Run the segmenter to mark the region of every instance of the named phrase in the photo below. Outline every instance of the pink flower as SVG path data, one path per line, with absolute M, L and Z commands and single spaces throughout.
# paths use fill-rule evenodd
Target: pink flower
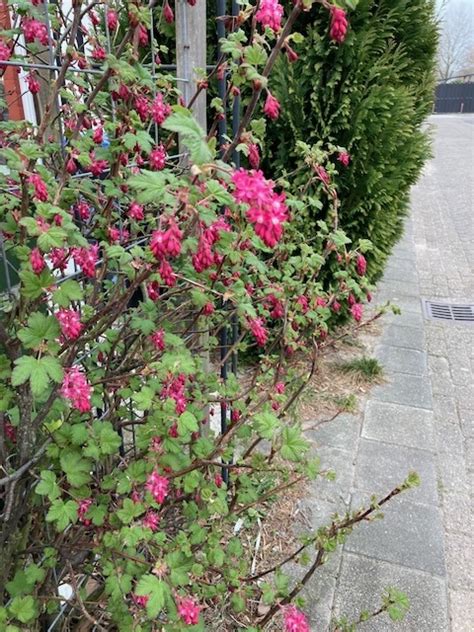
M 149 158 L 149 162 L 151 169 L 156 170 L 163 170 L 165 167 L 166 155 L 166 151 L 162 143 L 154 148 L 150 154 Z
M 337 313 L 339 312 L 341 308 L 341 304 L 336 300 L 335 299 L 331 306 L 334 312 Z
M 359 303 L 354 303 L 351 308 L 351 313 L 353 317 L 356 322 L 360 322 L 363 312 L 363 305 Z
M 153 471 L 148 478 L 145 487 L 151 494 L 157 503 L 163 503 L 169 492 L 169 479 L 165 477 L 159 475 L 157 471 Z
M 157 93 L 156 97 L 154 99 L 151 107 L 151 111 L 152 117 L 155 123 L 161 125 L 171 113 L 171 106 L 165 103 L 163 99 L 163 95 L 161 93 Z
M 38 275 L 45 269 L 46 263 L 43 255 L 38 248 L 34 248 L 30 253 L 29 259 L 34 273 Z
M 65 370 L 65 373 L 60 391 L 62 396 L 69 400 L 74 408 L 83 413 L 91 411 L 91 397 L 92 389 L 85 376 L 78 367 L 72 367 Z
M 173 11 L 168 2 L 168 0 L 165 0 L 165 3 L 163 7 L 163 16 L 166 22 L 170 24 L 174 23 L 174 15 Z
M 285 384 L 282 382 L 277 382 L 275 385 L 275 390 L 277 394 L 283 394 L 285 391 Z
M 201 606 L 196 602 L 194 598 L 189 597 L 181 598 L 178 597 L 177 600 L 178 616 L 183 620 L 185 624 L 190 625 L 196 625 L 199 621 L 199 615 L 201 610 Z
M 321 165 L 316 165 L 314 168 L 317 176 L 319 180 L 325 184 L 327 186 L 329 185 L 330 181 L 330 177 L 325 168 Z
M 330 38 L 334 41 L 338 43 L 342 43 L 345 39 L 347 31 L 348 26 L 348 22 L 346 12 L 342 9 L 338 7 L 333 5 L 330 10 L 331 12 Z
M 268 337 L 268 333 L 264 326 L 264 322 L 262 318 L 254 318 L 252 319 L 248 319 L 248 324 L 252 334 L 257 342 L 258 346 L 263 346 L 266 344 Z
M 63 271 L 67 268 L 67 265 L 69 254 L 68 250 L 63 248 L 53 248 L 49 253 L 49 257 L 53 266 L 53 268 L 58 270 Z
M 16 443 L 17 439 L 17 436 L 16 429 L 10 422 L 6 421 L 4 421 L 4 429 L 5 435 L 8 440 L 13 443 Z
M 148 595 L 144 595 L 144 596 L 132 594 L 131 596 L 134 603 L 138 606 L 143 608 L 146 607 L 147 603 L 148 603 L 149 597 Z
M 248 147 L 248 156 L 249 162 L 250 164 L 253 169 L 258 169 L 260 162 L 260 158 L 259 149 L 258 145 L 254 143 L 250 143 Z
M 181 414 L 185 411 L 187 403 L 185 395 L 185 386 L 186 378 L 184 374 L 179 374 L 178 376 L 170 378 L 164 385 L 160 394 L 163 400 L 164 399 L 170 398 L 175 400 L 175 411 L 177 415 Z
M 88 168 L 92 175 L 98 177 L 103 174 L 103 173 L 108 167 L 108 161 L 100 159 L 96 159 L 94 152 L 90 152 L 89 157 L 90 155 L 91 162 Z
M 142 122 L 144 122 L 148 120 L 150 113 L 150 104 L 148 98 L 141 95 L 136 97 L 135 98 L 134 106 Z
M 34 188 L 34 197 L 38 200 L 43 202 L 47 201 L 48 197 L 48 191 L 46 185 L 42 179 L 38 174 L 31 174 L 28 179 L 29 184 L 32 184 Z
M 73 249 L 73 258 L 76 264 L 81 267 L 82 271 L 87 277 L 92 278 L 95 276 L 95 268 L 98 261 L 98 250 L 99 248 L 97 244 L 93 244 L 88 248 L 82 247 Z
M 104 139 L 104 131 L 103 127 L 100 125 L 95 128 L 92 137 L 94 143 L 101 145 Z
M 293 605 L 289 605 L 284 610 L 284 618 L 285 632 L 311 632 L 308 622 L 305 615 Z
M 209 243 L 205 237 L 201 236 L 199 240 L 198 248 L 197 252 L 193 255 L 192 259 L 193 265 L 195 269 L 198 273 L 202 272 L 213 265 L 214 261 L 214 257 Z
M 80 522 L 87 526 L 91 525 L 91 520 L 84 517 L 92 504 L 92 499 L 85 499 L 80 501 L 79 500 L 79 505 L 77 511 L 78 518 Z
M 144 218 L 144 213 L 143 206 L 140 205 L 136 202 L 132 202 L 129 207 L 128 212 L 128 216 L 132 219 L 139 221 L 143 220 Z
M 366 272 L 367 267 L 367 263 L 365 258 L 362 254 L 358 254 L 356 262 L 356 269 L 359 276 L 364 276 Z
M 173 287 L 176 283 L 177 278 L 175 273 L 174 273 L 173 269 L 167 260 L 163 260 L 160 266 L 159 271 L 160 276 L 164 284 L 168 287 Z
M 92 57 L 94 61 L 99 62 L 104 61 L 106 58 L 106 52 L 104 48 L 100 46 L 96 46 L 92 51 L 91 53 L 91 57 Z
M 338 155 L 337 160 L 345 167 L 349 166 L 350 160 L 350 154 L 347 152 L 340 152 Z
M 118 17 L 116 12 L 112 10 L 108 9 L 107 10 L 107 17 L 106 15 L 108 28 L 110 31 L 114 31 L 117 29 L 118 23 Z
M 139 24 L 137 28 L 138 34 L 138 40 L 140 45 L 145 47 L 148 43 L 149 39 L 148 32 L 146 28 L 146 27 L 141 24 Z
M 35 39 L 39 41 L 42 45 L 47 46 L 49 41 L 47 28 L 45 24 L 36 20 L 32 18 L 23 18 L 22 23 L 23 31 L 26 43 L 32 43 Z
M 29 91 L 33 94 L 35 94 L 39 93 L 41 87 L 39 81 L 36 79 L 34 71 L 32 71 L 27 75 L 26 80 Z
M 67 161 L 66 165 L 66 169 L 69 174 L 71 175 L 75 174 L 78 168 L 78 167 L 73 155 L 71 155 Z
M 90 216 L 91 212 L 91 207 L 84 201 L 80 201 L 82 202 L 79 202 L 75 205 L 75 209 L 79 215 L 79 217 L 83 220 L 88 220 Z
M 298 297 L 296 302 L 300 305 L 301 308 L 304 315 L 308 310 L 309 308 L 309 302 L 306 296 L 302 295 Z
M 153 532 L 157 531 L 159 526 L 160 518 L 159 514 L 155 511 L 149 510 L 143 519 L 142 524 L 145 527 L 150 528 Z
M 207 302 L 202 309 L 202 311 L 203 315 L 208 316 L 212 314 L 215 310 L 214 304 L 211 302 Z
M 160 352 L 164 350 L 165 346 L 164 337 L 164 332 L 161 328 L 161 330 L 158 330 L 151 335 L 151 340 L 156 350 L 160 351 Z
M 10 59 L 11 55 L 11 50 L 9 46 L 5 43 L 3 39 L 0 39 L 0 67 L 2 67 L 1 61 L 2 62 L 7 61 Z
M 281 27 L 281 21 L 283 14 L 283 6 L 279 4 L 278 0 L 261 0 L 259 9 L 255 15 L 255 20 L 264 27 L 269 27 L 275 31 L 279 31 Z
M 150 242 L 150 249 L 157 260 L 160 260 L 167 256 L 176 257 L 181 253 L 181 241 L 183 236 L 182 232 L 177 225 L 174 219 L 170 217 L 169 222 L 169 227 L 166 231 L 160 230 L 153 231 Z
M 80 320 L 80 315 L 72 309 L 60 309 L 55 315 L 59 323 L 63 336 L 68 340 L 73 340 L 78 338 L 83 328 L 83 326 Z
M 268 91 L 263 111 L 265 115 L 266 115 L 272 120 L 278 119 L 280 112 L 280 104 L 278 100 Z
M 222 475 L 220 473 L 216 473 L 214 477 L 214 482 L 217 487 L 220 488 L 222 487 L 223 481 Z
M 159 284 L 157 281 L 153 281 L 147 286 L 147 290 L 148 296 L 150 300 L 154 301 L 158 300 L 160 295 L 159 292 Z
M 247 218 L 254 226 L 254 230 L 267 246 L 274 247 L 281 238 L 283 231 L 282 224 L 289 218 L 284 194 L 278 194 L 274 192 L 274 182 L 265 179 L 262 171 L 247 171 L 242 168 L 234 172 L 232 178 L 235 188 L 233 195 L 237 202 L 248 204 Z

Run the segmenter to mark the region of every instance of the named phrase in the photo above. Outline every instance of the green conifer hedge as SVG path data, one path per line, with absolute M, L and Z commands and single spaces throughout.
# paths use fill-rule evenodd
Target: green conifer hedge
M 423 121 L 431 111 L 435 80 L 435 60 L 438 35 L 433 0 L 360 0 L 353 10 L 348 11 L 350 28 L 346 41 L 341 46 L 330 41 L 324 34 L 329 12 L 316 8 L 306 15 L 305 40 L 297 45 L 299 60 L 291 65 L 283 55 L 271 80 L 270 89 L 281 102 L 282 114 L 277 122 L 267 127 L 266 166 L 267 173 L 293 174 L 287 178 L 296 190 L 308 184 L 296 171 L 303 159 L 295 140 L 327 149 L 328 145 L 344 147 L 352 156 L 348 168 L 338 162 L 335 149 L 326 167 L 336 182 L 341 202 L 339 218 L 341 226 L 356 243 L 358 239 L 370 239 L 375 247 L 367 255 L 369 277 L 374 281 L 380 276 L 389 253 L 403 232 L 403 220 L 407 213 L 410 187 L 415 183 L 429 153 L 429 139 L 422 127 Z M 300 216 L 310 239 L 316 228 L 316 220 L 327 219 L 327 208 L 314 206 L 311 199 L 320 182 L 316 181 L 307 190 L 309 203 Z

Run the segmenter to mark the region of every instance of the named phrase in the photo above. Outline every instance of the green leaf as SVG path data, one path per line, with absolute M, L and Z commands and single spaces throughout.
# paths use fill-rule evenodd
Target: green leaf
M 53 284 L 54 280 L 49 271 L 45 269 L 38 275 L 28 270 L 21 271 L 19 275 L 22 282 L 22 287 L 21 292 L 26 298 L 35 299 L 39 297 L 43 294 L 45 289 L 49 287 Z
M 300 461 L 309 448 L 309 443 L 302 437 L 300 429 L 294 426 L 295 427 L 284 427 L 282 434 L 282 442 L 281 453 L 282 457 L 290 461 L 296 462 Z
M 85 423 L 78 423 L 71 426 L 70 430 L 71 434 L 71 440 L 72 444 L 77 446 L 84 445 L 87 441 L 89 437 L 89 434 Z
M 12 601 L 9 607 L 9 611 L 16 619 L 22 623 L 27 623 L 35 618 L 38 613 L 36 600 L 32 596 L 19 597 L 15 597 Z
M 47 316 L 39 312 L 35 312 L 29 317 L 26 328 L 21 329 L 18 333 L 18 337 L 27 348 L 38 348 L 44 340 L 53 340 L 58 338 L 60 334 L 60 328 L 57 319 L 53 316 Z
M 22 356 L 15 361 L 15 367 L 12 373 L 11 381 L 13 386 L 19 386 L 29 379 L 33 395 L 38 396 L 44 393 L 51 380 L 59 383 L 64 375 L 59 361 L 51 356 L 45 356 L 39 359 L 29 356 Z
M 183 586 L 189 584 L 189 574 L 193 565 L 193 558 L 188 558 L 180 551 L 175 551 L 166 555 L 166 561 L 170 571 L 170 579 L 174 586 Z
M 62 307 L 68 307 L 72 301 L 81 301 L 83 298 L 83 293 L 81 288 L 78 282 L 71 279 L 65 281 L 61 283 L 59 287 L 53 294 L 53 301 L 57 304 Z
M 272 439 L 276 431 L 279 427 L 280 423 L 277 417 L 272 413 L 267 411 L 265 412 L 258 413 L 254 415 L 255 426 L 256 430 L 261 437 L 270 440 Z
M 155 394 L 151 388 L 147 386 L 143 386 L 141 390 L 133 394 L 132 398 L 135 404 L 137 409 L 143 411 L 148 410 L 152 408 Z
M 102 454 L 107 455 L 117 454 L 122 441 L 120 436 L 113 428 L 112 424 L 109 422 L 104 422 L 96 421 L 93 425 L 94 431 L 97 437 L 100 448 Z
M 139 581 L 134 592 L 140 596 L 147 596 L 149 597 L 146 608 L 149 617 L 155 619 L 163 609 L 167 598 L 170 594 L 170 590 L 167 584 L 151 574 L 145 574 Z
M 83 458 L 81 452 L 71 451 L 66 451 L 61 454 L 60 460 L 61 466 L 66 475 L 68 482 L 75 487 L 80 487 L 85 484 L 88 483 L 91 477 L 90 472 L 92 467 L 90 461 Z
M 52 248 L 57 248 L 62 247 L 67 236 L 67 235 L 63 228 L 56 226 L 52 226 L 45 232 L 41 232 L 37 240 L 38 245 L 44 252 L 48 252 Z
M 37 494 L 47 496 L 52 501 L 60 496 L 60 490 L 56 478 L 56 474 L 49 470 L 43 470 L 40 475 L 41 480 L 37 485 L 35 489 Z
M 65 502 L 57 498 L 52 504 L 46 516 L 46 522 L 56 522 L 56 527 L 58 532 L 62 532 L 71 523 L 77 522 L 77 512 L 78 506 L 76 502 L 71 500 Z
M 179 434 L 182 434 L 196 432 L 199 430 L 199 426 L 198 422 L 196 418 L 193 414 L 188 411 L 183 412 L 178 419 L 178 428 Z
M 176 132 L 183 138 L 184 142 L 190 153 L 192 161 L 197 164 L 203 164 L 211 161 L 213 156 L 209 147 L 205 139 L 205 133 L 195 119 L 191 112 L 187 109 L 181 106 L 175 106 L 174 111 L 165 121 L 162 126 L 165 130 Z
M 29 356 L 22 356 L 15 361 L 15 367 L 13 370 L 11 380 L 12 386 L 18 386 L 24 383 L 29 380 L 32 373 L 36 367 L 36 358 Z

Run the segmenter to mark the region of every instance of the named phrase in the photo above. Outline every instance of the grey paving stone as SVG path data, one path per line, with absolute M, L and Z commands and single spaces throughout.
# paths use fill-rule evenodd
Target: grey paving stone
M 472 571 L 474 567 L 474 557 L 473 536 L 471 535 L 446 533 L 446 561 L 449 579 L 449 585 L 456 590 L 474 590 L 474 575 Z
M 332 421 L 322 424 L 317 428 L 306 433 L 318 446 L 330 446 L 350 451 L 354 450 L 356 446 L 360 432 L 362 421 L 361 416 L 347 414 L 343 414 Z
M 459 590 L 455 590 L 450 592 L 451 624 L 451 632 L 471 632 L 474 628 L 474 591 Z
M 447 531 L 459 534 L 462 533 L 469 535 L 474 533 L 473 506 L 473 501 L 469 494 L 465 493 L 447 492 L 443 494 L 443 509 L 445 525 Z
M 454 455 L 447 453 L 439 453 L 437 463 L 439 475 L 439 486 L 442 492 L 470 493 L 470 486 L 467 467 L 463 456 L 459 455 Z
M 459 414 L 463 435 L 466 437 L 474 437 L 474 410 L 468 410 L 460 407 Z
M 422 328 L 406 326 L 407 327 L 396 324 L 390 324 L 385 330 L 382 336 L 382 343 L 387 345 L 422 351 L 425 349 L 425 341 L 424 332 Z
M 388 371 L 392 371 L 417 375 L 425 375 L 427 372 L 426 354 L 421 351 L 382 344 L 376 347 L 374 351 L 374 355 L 383 365 Z
M 382 594 L 385 587 L 394 587 L 406 593 L 410 601 L 410 607 L 404 621 L 392 622 L 388 616 L 384 614 L 362 625 L 359 630 L 366 632 L 447 632 L 448 626 L 445 582 L 441 579 L 428 574 L 389 563 L 366 558 L 358 555 L 344 553 L 342 562 L 340 579 L 334 607 L 335 617 L 345 615 L 351 620 L 356 620 L 362 610 L 374 611 L 380 607 Z
M 429 450 L 434 449 L 433 424 L 433 413 L 429 410 L 371 400 L 366 405 L 362 436 L 371 439 L 412 447 L 422 447 Z
M 418 282 L 410 283 L 408 279 L 402 280 L 385 280 L 379 284 L 379 291 L 388 295 L 392 294 L 395 297 L 415 297 L 418 301 L 419 293 Z
M 397 264 L 389 264 L 386 268 L 383 277 L 383 282 L 388 283 L 392 281 L 404 282 L 405 281 L 412 284 L 418 284 L 418 275 L 415 267 L 410 261 L 404 260 L 399 260 Z
M 372 398 L 376 400 L 394 403 L 428 409 L 432 408 L 431 386 L 428 378 L 398 373 L 395 373 L 390 376 L 390 382 L 376 387 L 372 390 Z
M 459 426 L 456 424 L 452 424 L 445 422 L 437 422 L 434 426 L 435 442 L 438 453 L 447 453 L 455 456 L 457 455 L 464 456 L 464 437 Z
M 438 576 L 446 575 L 442 516 L 440 510 L 432 505 L 422 505 L 398 498 L 393 498 L 383 509 L 384 519 L 358 525 L 351 534 L 344 546 L 345 550 L 355 553 L 428 572 Z M 352 506 L 356 508 L 362 504 L 358 496 L 354 496 Z
M 407 491 L 404 497 L 411 502 L 438 505 L 437 478 L 435 467 L 434 455 L 428 451 L 363 439 L 359 445 L 356 467 L 355 486 L 357 490 L 374 493 L 380 497 L 404 481 L 410 471 L 416 471 L 420 477 L 421 482 L 420 487 Z
M 329 446 L 324 446 L 316 450 L 321 462 L 321 470 L 328 471 L 334 471 L 336 475 L 335 480 L 327 480 L 321 476 L 309 483 L 310 493 L 316 497 L 338 503 L 341 499 L 346 505 L 350 499 L 350 491 L 352 484 L 354 473 L 355 453 L 342 450 Z
M 405 326 L 418 327 L 423 327 L 423 318 L 420 312 L 404 311 L 400 314 L 395 314 L 391 312 L 386 313 L 383 317 L 383 321 L 388 323 L 392 323 Z
M 420 299 L 417 297 L 401 296 L 397 296 L 392 292 L 381 291 L 376 293 L 375 300 L 378 303 L 384 303 L 388 301 L 393 304 L 399 307 L 402 313 L 402 317 L 405 312 L 413 312 L 421 315 L 422 313 Z
M 455 399 L 451 396 L 446 396 L 437 394 L 433 394 L 433 410 L 435 422 L 439 421 L 457 424 L 459 423 L 459 419 L 457 411 L 457 407 Z

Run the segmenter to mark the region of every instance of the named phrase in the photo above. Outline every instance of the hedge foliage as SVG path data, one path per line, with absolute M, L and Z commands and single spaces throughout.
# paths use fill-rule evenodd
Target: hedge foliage
M 290 174 L 301 165 L 304 159 L 294 139 L 326 149 L 329 144 L 346 148 L 352 157 L 347 168 L 338 162 L 335 152 L 326 168 L 336 180 L 340 201 L 340 225 L 355 242 L 361 238 L 372 240 L 374 248 L 368 255 L 368 273 L 372 281 L 380 276 L 389 253 L 403 232 L 403 221 L 408 209 L 410 187 L 415 183 L 429 154 L 429 138 L 421 125 L 431 110 L 434 85 L 437 33 L 433 0 L 361 0 L 350 14 L 350 31 L 344 47 L 338 46 L 326 38 L 328 12 L 315 8 L 305 16 L 305 41 L 298 46 L 299 61 L 291 65 L 283 56 L 272 78 L 270 87 L 282 104 L 282 114 L 276 125 L 269 127 L 266 151 L 267 171 Z M 326 219 L 327 208 L 308 205 L 306 213 L 300 216 L 309 239 L 316 232 L 315 220 Z M 307 186 L 303 171 L 288 178 L 296 189 Z M 310 196 L 322 183 L 316 179 L 307 190 Z

